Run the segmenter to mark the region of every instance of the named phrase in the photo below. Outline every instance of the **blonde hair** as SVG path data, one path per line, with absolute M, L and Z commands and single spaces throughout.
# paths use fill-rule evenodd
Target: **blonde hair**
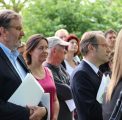
M 113 63 L 112 74 L 111 80 L 108 86 L 106 97 L 106 100 L 109 101 L 111 100 L 112 96 L 112 94 L 116 86 L 120 80 L 120 79 L 122 76 L 122 54 L 121 56 L 122 50 L 122 29 L 121 29 L 117 37 L 115 47 L 115 51 L 113 59 Z
M 62 32 L 66 34 L 67 36 L 69 34 L 67 30 L 65 29 L 60 29 L 55 32 L 55 36 L 59 37 L 60 32 Z

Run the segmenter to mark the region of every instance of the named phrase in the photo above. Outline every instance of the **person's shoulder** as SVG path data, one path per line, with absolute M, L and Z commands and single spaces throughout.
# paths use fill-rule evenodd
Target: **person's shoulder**
M 49 72 L 47 73 L 52 74 L 51 70 L 47 67 L 45 66 L 44 68 L 46 72 Z
M 83 60 L 82 60 L 79 65 L 74 69 L 78 71 L 80 70 L 81 71 L 85 71 L 90 67 L 88 63 Z

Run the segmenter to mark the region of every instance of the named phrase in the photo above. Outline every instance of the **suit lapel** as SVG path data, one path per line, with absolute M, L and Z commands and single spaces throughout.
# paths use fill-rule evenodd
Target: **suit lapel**
M 99 77 L 95 72 L 90 66 L 89 64 L 84 61 L 82 61 L 81 66 L 83 66 L 83 68 L 89 75 L 92 79 L 90 80 L 93 80 L 94 83 L 100 85 L 101 81 L 99 78 Z
M 1 47 L 0 49 L 0 56 L 6 64 L 11 70 L 15 76 L 19 79 L 21 79 L 14 67 L 7 56 L 6 55 L 2 49 Z M 4 69 L 4 68 L 3 67 L 3 69 Z
M 93 70 L 89 64 L 84 61 L 82 61 L 82 65 L 84 66 L 87 71 L 88 69 L 88 73 L 89 72 L 92 74 L 96 75 L 97 77 L 97 75 L 94 70 Z
M 27 73 L 30 72 L 30 71 L 27 66 L 21 54 L 17 57 L 17 59 L 24 69 Z

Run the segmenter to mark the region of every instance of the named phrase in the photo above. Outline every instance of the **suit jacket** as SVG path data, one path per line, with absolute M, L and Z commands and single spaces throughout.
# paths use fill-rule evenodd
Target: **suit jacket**
M 21 83 L 22 82 L 21 79 L 13 66 L 10 61 L 1 48 L 0 49 L 0 120 L 29 120 L 29 109 L 28 109 L 24 107 L 20 106 L 7 102 L 8 100 L 11 96 L 16 90 Z M 19 55 L 18 60 L 26 72 L 30 72 L 29 71 L 26 66 L 23 59 L 21 55 L 20 57 Z
M 75 102 L 78 115 L 78 120 L 102 120 L 102 110 L 101 105 L 97 102 L 96 97 L 100 83 L 101 82 L 98 76 L 94 71 L 86 62 L 82 60 L 82 61 L 75 70 L 74 70 L 72 75 L 71 76 L 71 88 L 73 95 L 74 100 Z

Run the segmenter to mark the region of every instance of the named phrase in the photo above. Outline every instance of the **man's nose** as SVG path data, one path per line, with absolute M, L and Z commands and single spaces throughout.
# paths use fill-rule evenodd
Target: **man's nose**
M 110 39 L 114 42 L 115 40 L 115 38 Z

